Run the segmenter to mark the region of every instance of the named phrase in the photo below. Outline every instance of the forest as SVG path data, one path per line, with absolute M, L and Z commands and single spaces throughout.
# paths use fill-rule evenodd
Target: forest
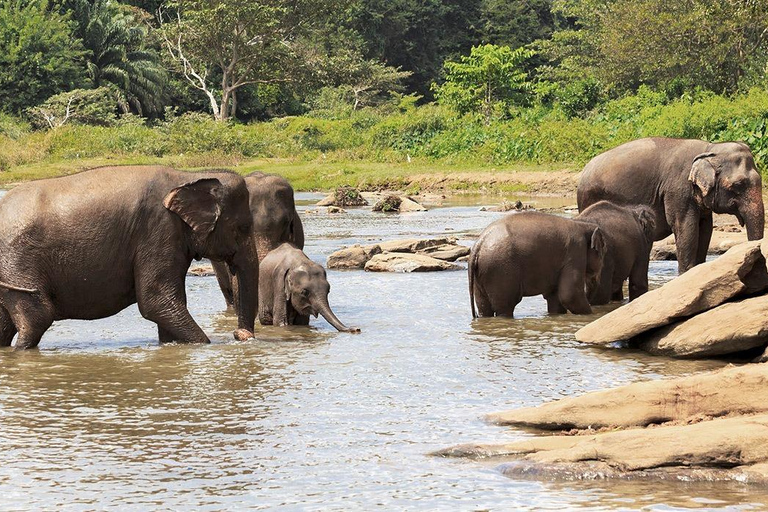
M 644 135 L 747 141 L 763 171 L 768 163 L 768 1 L 759 0 L 493 0 L 0 0 L 0 184 L 72 171 L 74 163 L 167 161 L 184 167 L 225 166 L 252 168 L 265 162 L 322 163 L 329 169 L 302 174 L 296 187 L 306 189 L 345 184 L 377 186 L 376 164 L 396 166 L 399 174 L 433 168 L 466 169 L 526 166 L 577 169 L 598 152 Z

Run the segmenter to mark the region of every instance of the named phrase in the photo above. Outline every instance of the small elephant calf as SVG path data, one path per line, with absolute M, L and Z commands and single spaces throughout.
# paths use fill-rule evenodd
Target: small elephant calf
M 595 305 L 607 304 L 611 300 L 623 301 L 623 282 L 629 278 L 629 300 L 633 300 L 648 291 L 648 270 L 655 229 L 655 218 L 652 209 L 646 206 L 620 206 L 608 201 L 599 201 L 582 211 L 575 219 L 595 224 L 600 227 L 605 237 L 606 251 L 599 280 L 590 282 L 587 293 L 590 304 Z
M 346 327 L 335 315 L 328 304 L 329 285 L 324 268 L 311 260 L 299 249 L 290 243 L 283 243 L 265 256 L 260 265 L 259 274 L 259 320 L 262 325 L 284 326 L 289 325 L 308 325 L 310 314 L 316 317 L 319 313 L 336 329 L 343 332 L 359 332 L 359 329 Z
M 543 295 L 547 301 L 549 313 L 559 313 L 590 314 L 591 308 L 586 296 L 585 282 L 599 279 L 606 247 L 601 229 L 594 224 L 536 212 L 526 212 L 509 215 L 490 224 L 481 234 L 471 252 L 468 265 L 470 298 L 473 317 L 503 316 L 512 317 L 516 306 L 524 296 Z

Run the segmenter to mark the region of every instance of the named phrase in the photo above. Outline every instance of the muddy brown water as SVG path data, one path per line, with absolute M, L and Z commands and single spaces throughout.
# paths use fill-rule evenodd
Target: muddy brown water
M 768 505 L 764 491 L 739 484 L 701 483 L 515 480 L 502 475 L 496 462 L 458 461 L 428 457 L 428 452 L 457 443 L 510 441 L 531 434 L 484 424 L 480 416 L 491 411 L 523 406 L 644 379 L 683 375 L 724 365 L 717 361 L 677 361 L 624 350 L 582 347 L 572 333 L 591 318 L 547 315 L 543 299 L 525 298 L 514 321 L 500 319 L 470 320 L 465 271 L 423 274 L 370 274 L 359 271 L 329 271 L 332 305 L 342 320 L 363 330 L 360 335 L 338 334 L 322 319 L 312 321 L 312 328 L 258 329 L 258 341 L 236 342 L 229 336 L 236 320 L 226 312 L 213 277 L 188 277 L 190 310 L 213 340 L 210 346 L 158 346 L 154 325 L 142 319 L 134 306 L 105 321 L 59 321 L 46 333 L 37 352 L 0 351 L 0 510 L 184 509 L 213 510 L 260 509 L 290 510 L 411 509 L 590 509 L 761 508 Z M 320 262 L 341 245 L 400 237 L 474 234 L 501 214 L 477 212 L 484 199 L 463 199 L 426 212 L 398 216 L 353 209 L 343 215 L 304 214 L 308 256 Z M 676 274 L 675 262 L 651 262 L 651 281 L 656 286 Z M 305 211 L 317 196 L 300 194 L 300 208 Z M 552 200 L 562 207 L 574 201 Z

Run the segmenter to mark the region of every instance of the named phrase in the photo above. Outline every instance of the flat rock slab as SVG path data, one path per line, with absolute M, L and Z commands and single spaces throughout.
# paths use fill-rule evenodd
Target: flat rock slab
M 445 261 L 455 261 L 470 254 L 470 249 L 469 247 L 453 244 L 446 244 L 428 248 L 418 252 L 431 257 Z
M 640 335 L 640 348 L 652 354 L 685 358 L 713 357 L 745 351 L 767 346 L 768 340 L 768 294 L 757 297 L 726 303 L 687 319 Z
M 372 245 L 362 246 L 358 244 L 345 248 L 330 254 L 327 260 L 327 268 L 332 269 L 363 269 L 365 265 L 373 256 L 382 252 L 379 245 Z
M 365 270 L 373 272 L 423 272 L 461 269 L 460 266 L 427 256 L 419 254 L 399 253 L 390 252 L 374 255 L 365 265 Z
M 446 238 L 424 239 L 400 239 L 382 242 L 378 244 L 383 252 L 393 252 L 414 253 L 435 247 L 455 244 L 456 239 L 452 237 L 444 237 Z
M 523 408 L 490 414 L 485 418 L 493 424 L 520 426 L 551 430 L 587 429 L 591 428 L 638 427 L 667 422 L 689 422 L 702 417 L 718 417 L 730 414 L 749 414 L 768 413 L 768 363 L 761 363 L 723 369 L 681 378 L 640 382 L 616 388 L 592 392 L 580 396 L 566 398 L 534 407 Z
M 746 292 L 751 293 L 765 289 L 768 284 L 768 273 L 759 240 L 736 245 L 716 260 L 696 266 L 684 274 L 656 289 L 648 292 L 631 302 L 607 314 L 582 328 L 576 332 L 576 339 L 583 343 L 605 344 L 630 339 L 650 329 L 657 328 L 710 309 Z

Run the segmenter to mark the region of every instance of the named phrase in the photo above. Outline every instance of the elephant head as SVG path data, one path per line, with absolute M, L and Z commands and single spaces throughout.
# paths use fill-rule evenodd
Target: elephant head
M 258 300 L 258 262 L 250 238 L 253 223 L 249 206 L 249 195 L 244 180 L 234 173 L 219 173 L 217 178 L 208 177 L 195 180 L 173 189 L 165 197 L 163 203 L 166 208 L 180 217 L 190 230 L 188 245 L 193 258 L 198 259 L 206 257 L 214 261 L 225 261 L 236 278 L 233 288 L 239 319 L 239 327 L 253 331 Z
M 294 191 L 288 181 L 279 176 L 266 174 L 259 172 L 253 172 L 246 177 L 246 181 L 250 195 L 250 206 L 253 218 L 253 233 L 260 262 L 269 251 L 273 250 L 283 243 L 288 242 L 303 250 L 304 242 L 303 227 L 296 211 L 294 199 Z
M 748 240 L 762 239 L 764 228 L 764 210 L 761 177 L 755 166 L 753 155 L 746 144 L 735 142 L 711 144 L 704 153 L 697 155 L 692 162 L 689 179 L 693 186 L 696 199 L 704 207 L 716 213 L 734 214 L 742 226 L 746 225 Z
M 306 316 L 314 316 L 321 315 L 334 327 L 339 331 L 348 332 L 358 332 L 357 329 L 346 327 L 336 316 L 331 309 L 328 302 L 328 295 L 330 291 L 330 286 L 327 280 L 325 269 L 321 266 L 313 263 L 300 265 L 286 271 L 284 283 L 285 289 L 285 297 L 299 314 Z

